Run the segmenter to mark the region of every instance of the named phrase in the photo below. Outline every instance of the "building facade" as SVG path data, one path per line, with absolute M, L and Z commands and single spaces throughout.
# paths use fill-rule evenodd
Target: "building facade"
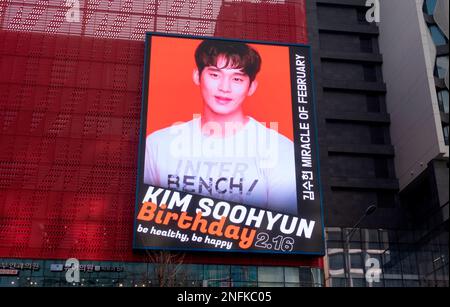
M 436 57 L 436 78 L 428 86 L 427 106 L 431 111 L 433 138 L 424 137 L 436 151 L 420 161 L 420 150 L 426 152 L 428 147 L 401 147 L 402 133 L 412 132 L 407 123 L 401 120 L 396 102 L 403 101 L 395 89 L 399 86 L 405 91 L 414 84 L 397 84 L 396 72 L 405 71 L 405 81 L 411 73 L 394 65 L 403 47 L 392 43 L 390 17 L 398 16 L 382 2 L 380 24 L 370 23 L 366 20 L 367 7 L 364 0 L 260 1 L 195 0 L 147 1 L 38 1 L 5 1 L 0 4 L 1 103 L 0 202 L 0 286 L 275 286 L 448 286 L 448 64 L 445 78 L 445 53 L 448 61 L 448 17 L 441 17 L 440 2 L 423 16 L 420 32 L 438 33 L 433 26 L 445 34 L 445 19 L 447 23 L 446 39 L 441 36 L 418 74 L 430 79 L 423 69 Z M 264 256 L 211 253 L 137 253 L 132 250 L 132 235 L 145 31 L 294 43 L 308 43 L 312 49 L 319 142 L 327 255 L 323 258 L 290 255 Z M 68 283 L 64 265 L 67 258 L 80 259 L 80 282 Z M 412 152 L 418 155 L 409 159 L 419 164 L 406 163 L 402 154 Z M 370 204 L 378 207 L 371 215 L 364 216 Z M 405 105 L 406 110 L 421 115 L 421 108 L 411 110 Z M 447 145 L 445 145 L 445 122 L 447 126 Z M 414 171 L 414 178 L 402 175 Z
M 384 61 L 383 72 L 387 85 L 387 105 L 392 121 L 390 130 L 395 152 L 395 166 L 400 185 L 400 202 L 407 212 L 409 226 L 418 231 L 415 239 L 420 255 L 418 262 L 423 283 L 429 285 L 439 285 L 448 281 L 448 251 L 445 246 L 448 239 L 449 174 L 448 165 L 449 152 L 448 135 L 448 92 L 449 88 L 448 66 L 449 46 L 448 39 L 449 1 L 399 1 L 395 3 L 384 1 L 381 6 L 380 38 L 379 39 Z M 432 259 L 432 266 L 427 259 Z

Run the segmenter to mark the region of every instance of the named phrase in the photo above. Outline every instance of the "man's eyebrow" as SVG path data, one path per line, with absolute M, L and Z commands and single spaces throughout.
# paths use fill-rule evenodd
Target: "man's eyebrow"
M 221 69 L 215 66 L 207 66 L 206 69 L 216 71 L 220 71 Z
M 210 65 L 212 66 L 207 66 L 206 69 L 214 71 L 219 72 L 225 68 L 220 68 L 216 66 Z M 246 73 L 242 71 L 242 68 L 240 71 L 233 73 L 236 75 L 240 75 L 244 76 L 248 75 Z

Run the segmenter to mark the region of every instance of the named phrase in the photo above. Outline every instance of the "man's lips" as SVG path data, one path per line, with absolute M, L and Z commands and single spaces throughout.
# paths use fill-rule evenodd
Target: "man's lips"
M 221 96 L 214 96 L 217 102 L 223 104 L 229 103 L 229 102 L 233 100 L 230 98 L 225 97 Z

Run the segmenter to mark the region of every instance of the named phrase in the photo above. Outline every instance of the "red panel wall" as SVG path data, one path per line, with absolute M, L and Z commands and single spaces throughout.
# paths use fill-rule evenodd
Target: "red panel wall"
M 70 254 L 81 258 L 133 259 L 130 249 L 132 240 L 131 227 L 133 223 L 134 196 L 140 112 L 140 94 L 143 52 L 143 43 L 129 40 L 112 40 L 86 37 L 2 31 L 0 35 L 0 51 L 2 59 L 0 71 L 1 88 L 0 147 L 0 187 L 1 191 L 0 208 L 0 257 L 22 257 L 67 258 Z
M 145 30 L 151 30 L 286 42 L 306 42 L 306 33 L 303 2 L 279 4 L 230 3 L 218 1 L 175 1 L 155 6 L 156 1 L 140 1 L 122 0 L 118 8 L 95 6 L 82 7 L 80 25 L 66 24 L 64 20 L 64 1 L 53 7 L 53 1 L 13 1 L 0 3 L 0 188 L 0 258 L 75 258 L 93 260 L 144 261 L 146 256 L 132 253 L 132 233 L 141 97 L 141 85 L 144 46 L 143 37 Z M 190 254 L 185 259 L 190 262 L 295 265 L 320 266 L 320 258 L 292 257 L 249 256 L 226 254 Z

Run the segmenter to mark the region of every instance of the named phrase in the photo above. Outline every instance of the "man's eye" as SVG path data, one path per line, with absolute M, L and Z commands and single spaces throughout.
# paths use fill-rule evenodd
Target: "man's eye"
M 210 73 L 210 76 L 214 78 L 217 78 L 219 75 L 216 73 Z
M 236 77 L 235 76 L 234 81 L 239 82 L 243 82 L 243 79 L 238 77 Z

